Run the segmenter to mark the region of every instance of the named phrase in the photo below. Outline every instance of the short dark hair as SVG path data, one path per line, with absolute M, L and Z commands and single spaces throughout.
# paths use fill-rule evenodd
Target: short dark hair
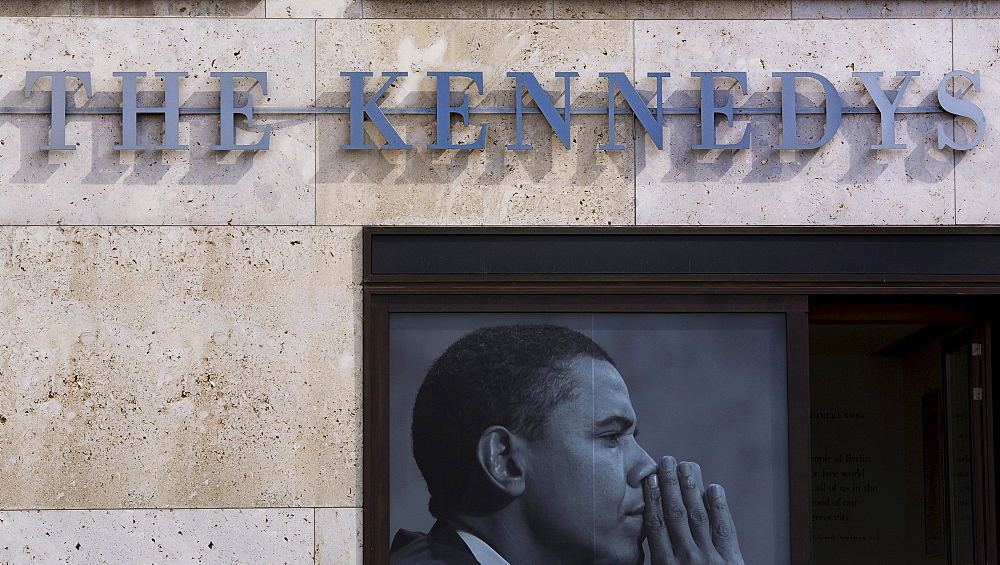
M 577 385 L 566 370 L 567 364 L 575 358 L 587 357 L 615 364 L 606 351 L 585 335 L 568 328 L 552 325 L 509 325 L 482 328 L 466 335 L 451 345 L 431 366 L 416 396 L 411 432 L 414 458 L 427 484 L 431 499 L 429 508 L 432 515 L 439 518 L 449 510 L 480 514 L 491 513 L 497 503 L 479 468 L 476 451 L 480 436 L 489 426 L 500 425 L 530 440 L 539 439 L 548 415 L 554 407 L 574 397 Z

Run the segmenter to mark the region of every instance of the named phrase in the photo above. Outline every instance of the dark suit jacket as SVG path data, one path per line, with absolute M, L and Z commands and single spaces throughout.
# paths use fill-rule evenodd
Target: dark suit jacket
M 390 548 L 390 565 L 480 565 L 471 551 L 455 530 L 442 521 L 437 521 L 428 534 L 400 529 L 395 535 Z

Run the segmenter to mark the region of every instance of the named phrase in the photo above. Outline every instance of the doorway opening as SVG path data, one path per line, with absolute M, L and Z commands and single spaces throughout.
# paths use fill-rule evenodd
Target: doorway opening
M 825 297 L 810 302 L 809 335 L 813 529 L 813 554 L 815 565 L 851 563 L 887 565 L 987 565 L 997 548 L 987 546 L 995 536 L 993 480 L 991 354 L 989 304 L 981 300 L 917 299 L 893 300 Z

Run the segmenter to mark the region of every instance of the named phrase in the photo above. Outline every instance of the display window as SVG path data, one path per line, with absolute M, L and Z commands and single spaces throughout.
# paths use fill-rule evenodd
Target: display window
M 733 565 L 741 563 L 869 563 L 986 564 L 996 545 L 990 331 L 1000 276 L 1000 234 L 983 229 L 864 229 L 810 230 L 802 228 L 631 229 L 371 228 L 365 231 L 364 293 L 365 393 L 364 538 L 366 562 L 417 563 L 424 556 L 468 553 L 481 562 L 484 553 L 515 562 L 650 563 L 708 557 Z

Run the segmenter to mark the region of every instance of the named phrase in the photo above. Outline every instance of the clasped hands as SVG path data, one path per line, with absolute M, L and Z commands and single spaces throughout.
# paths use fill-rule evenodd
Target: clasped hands
M 658 463 L 657 470 L 645 478 L 642 486 L 645 503 L 644 528 L 652 565 L 744 565 L 735 528 L 723 488 L 714 484 L 704 488 L 700 467 L 694 462 L 677 462 L 672 456 L 665 456 Z

